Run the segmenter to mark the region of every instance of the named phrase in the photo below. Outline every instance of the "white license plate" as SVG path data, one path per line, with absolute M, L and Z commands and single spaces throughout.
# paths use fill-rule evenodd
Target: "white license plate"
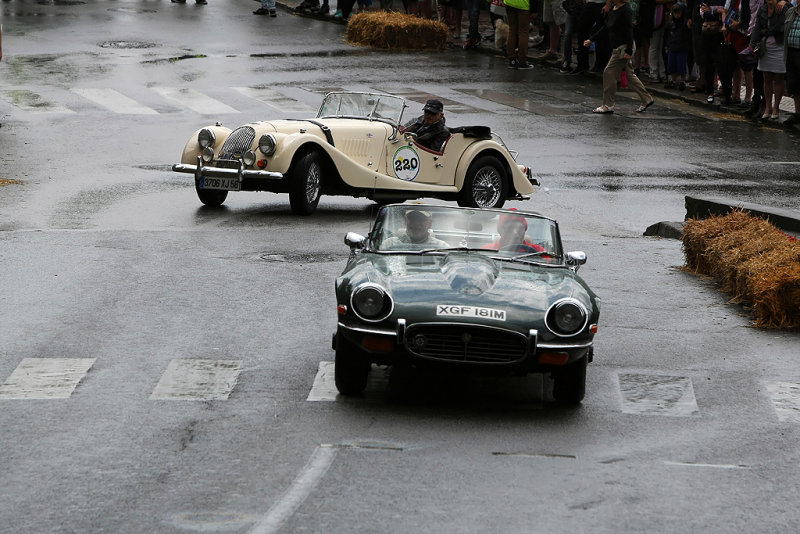
M 203 177 L 200 182 L 200 188 L 203 189 L 227 190 L 234 191 L 239 191 L 241 186 L 239 180 L 236 178 L 225 178 Z

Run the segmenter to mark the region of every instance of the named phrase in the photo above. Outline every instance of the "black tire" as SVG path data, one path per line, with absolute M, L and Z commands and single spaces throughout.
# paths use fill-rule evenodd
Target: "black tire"
M 361 394 L 365 388 L 371 364 L 362 351 L 352 343 L 346 340 L 341 334 L 337 334 L 336 338 L 335 361 L 335 382 L 337 389 L 341 394 L 351 396 L 356 396 Z
M 322 165 L 320 155 L 316 152 L 312 151 L 301 157 L 292 174 L 289 193 L 290 205 L 293 212 L 299 215 L 310 215 L 315 211 L 320 200 L 322 185 Z
M 195 182 L 197 195 L 202 204 L 209 206 L 218 206 L 222 205 L 228 195 L 228 191 L 226 190 L 201 189 L 197 180 Z
M 462 189 L 459 194 L 458 206 L 480 208 L 498 208 L 502 207 L 506 199 L 508 187 L 506 173 L 502 164 L 494 156 L 483 156 L 475 161 L 469 166 Z
M 585 391 L 586 371 L 589 357 L 585 357 L 553 373 L 553 397 L 556 403 L 564 405 L 575 405 L 580 403 L 583 399 L 585 395 Z

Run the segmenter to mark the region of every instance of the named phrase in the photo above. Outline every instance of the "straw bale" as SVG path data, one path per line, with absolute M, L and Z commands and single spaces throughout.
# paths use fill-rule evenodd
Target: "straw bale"
M 355 14 L 349 20 L 346 33 L 347 41 L 354 44 L 379 48 L 405 50 L 410 49 L 441 50 L 445 48 L 449 32 L 448 26 L 442 22 L 425 19 L 403 13 L 379 11 Z
M 722 290 L 733 294 L 733 301 L 750 304 L 754 313 L 756 326 L 768 328 L 800 328 L 800 242 L 781 232 L 769 223 L 739 210 L 724 216 L 717 216 L 702 220 L 692 220 L 687 223 L 683 237 L 683 244 L 688 266 L 698 273 L 711 275 L 720 280 Z

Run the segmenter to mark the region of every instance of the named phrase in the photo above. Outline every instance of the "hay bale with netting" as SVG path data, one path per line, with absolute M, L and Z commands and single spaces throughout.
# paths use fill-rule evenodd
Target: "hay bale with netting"
M 703 220 L 691 220 L 686 226 L 682 239 L 688 267 L 698 273 L 711 275 L 720 280 L 723 290 L 734 294 L 734 301 L 747 304 L 752 308 L 755 319 L 755 326 L 767 328 L 800 328 L 800 242 L 780 231 L 767 221 L 752 216 L 743 211 L 736 211 L 724 216 L 716 216 Z
M 349 19 L 346 34 L 347 41 L 353 44 L 378 48 L 407 50 L 411 49 L 434 50 L 443 50 L 446 46 L 449 30 L 448 26 L 442 22 L 425 19 L 403 13 L 379 11 L 355 14 Z

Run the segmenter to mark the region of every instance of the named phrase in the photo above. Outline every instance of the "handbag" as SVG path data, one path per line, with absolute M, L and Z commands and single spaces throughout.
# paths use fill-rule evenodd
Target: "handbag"
M 763 37 L 760 41 L 753 46 L 753 51 L 758 58 L 763 57 L 766 52 L 766 37 Z

